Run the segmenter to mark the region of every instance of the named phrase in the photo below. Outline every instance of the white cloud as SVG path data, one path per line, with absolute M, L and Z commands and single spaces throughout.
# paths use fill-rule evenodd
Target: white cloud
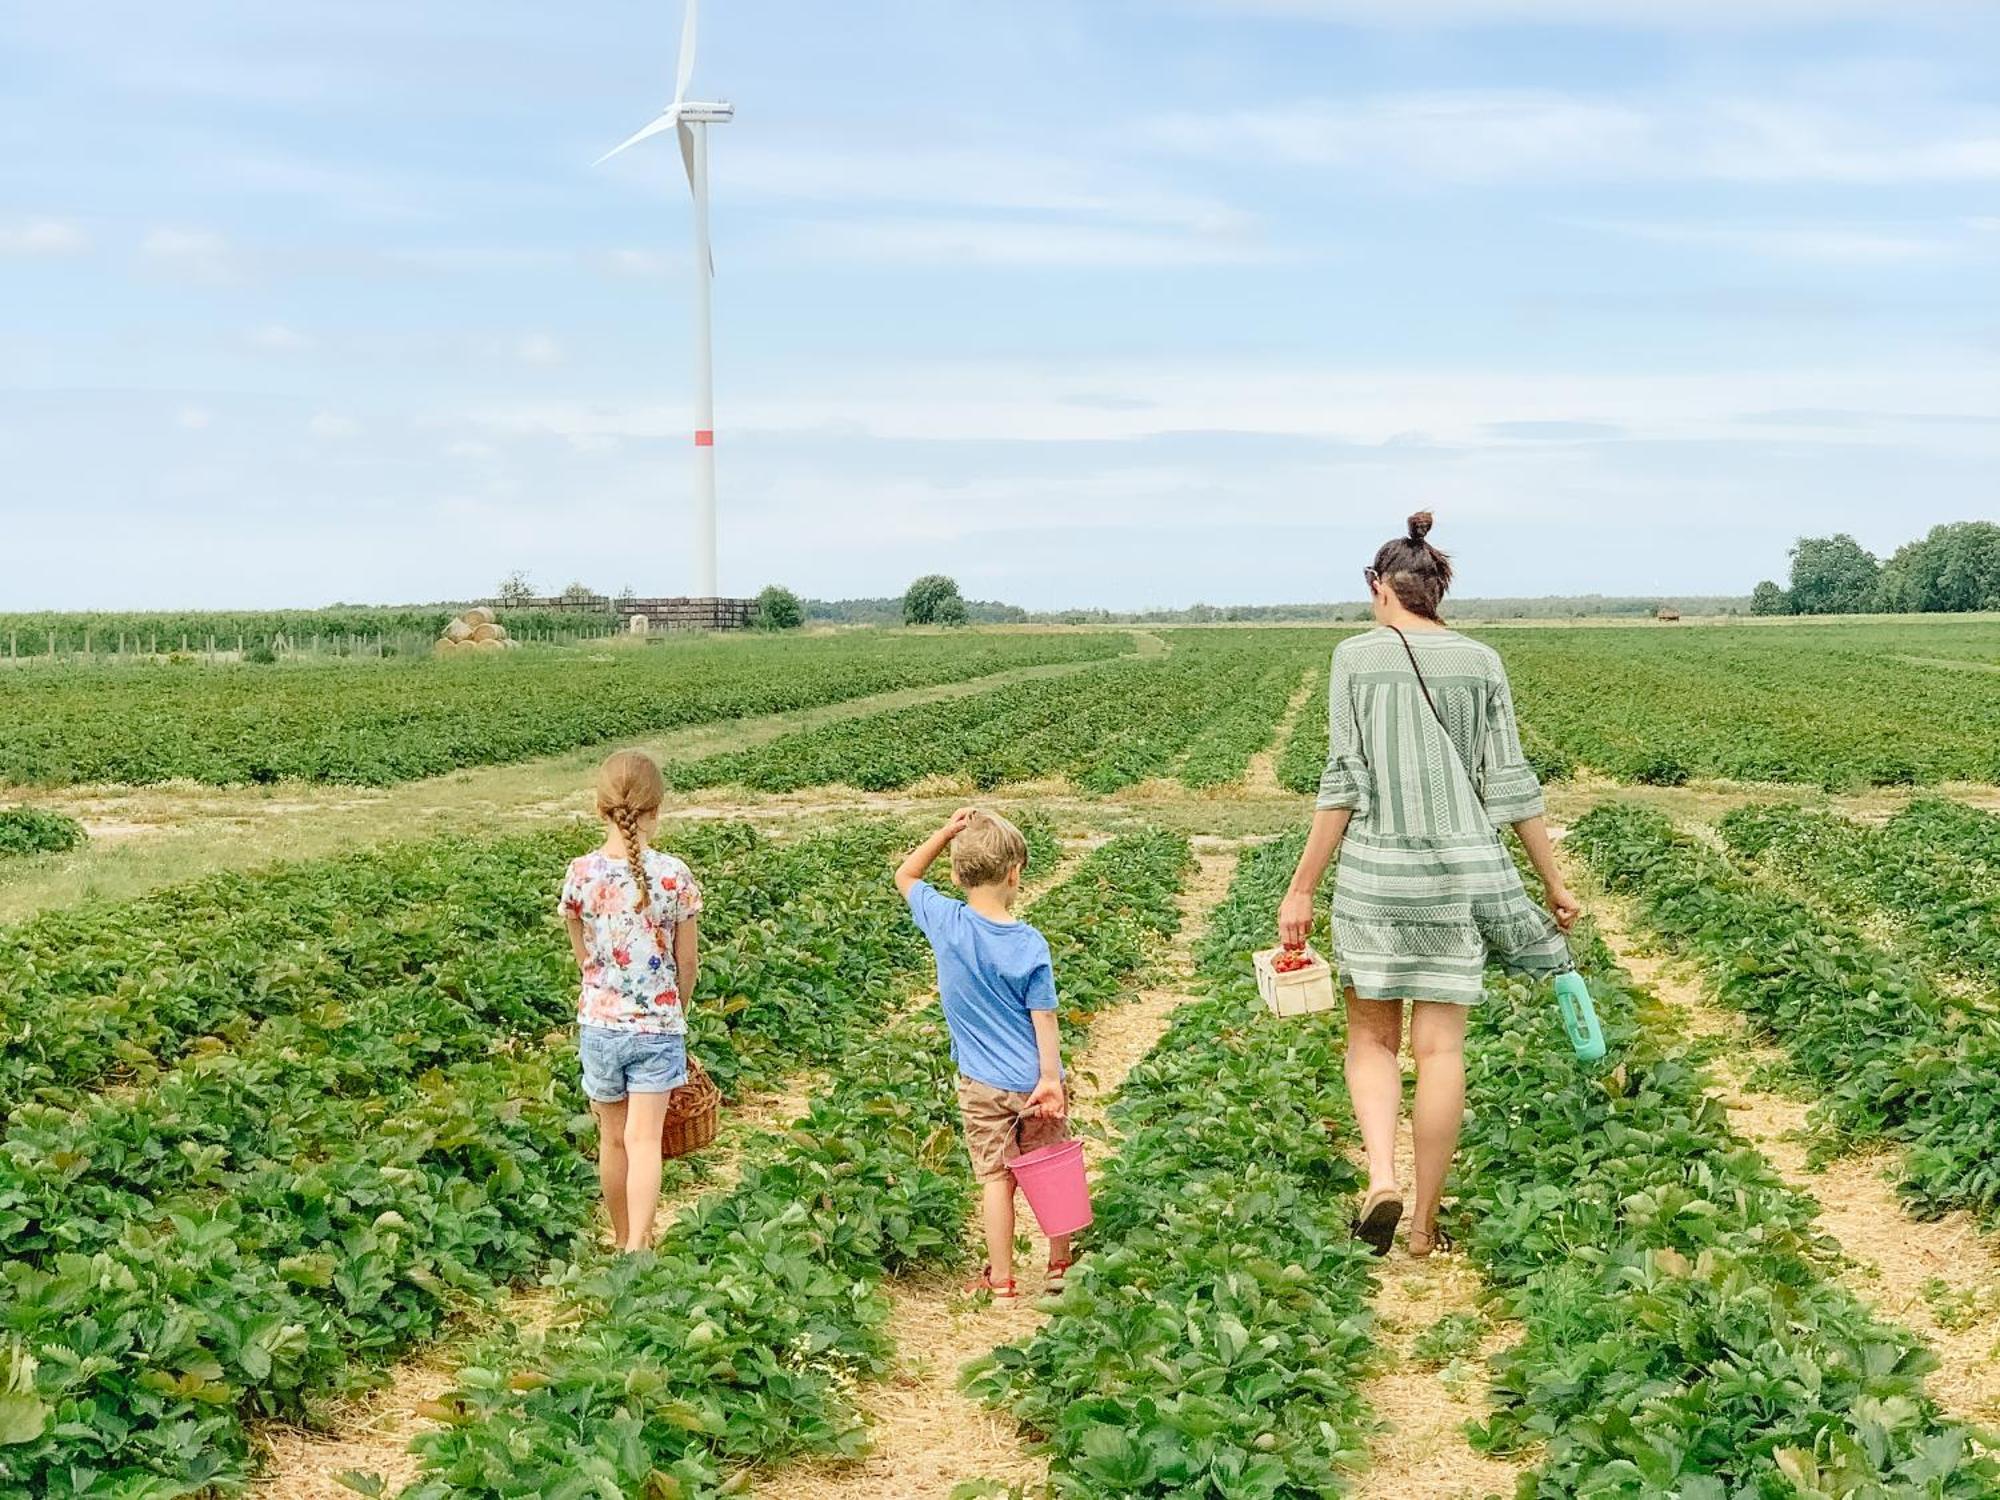
M 359 435 L 362 430 L 361 425 L 351 417 L 330 411 L 323 410 L 315 414 L 308 422 L 308 431 L 315 437 L 326 439 L 342 439 Z
M 233 279 L 234 263 L 231 248 L 222 235 L 209 231 L 170 227 L 158 227 L 148 232 L 141 242 L 140 252 L 147 261 L 173 274 L 201 281 L 221 281 Z
M 71 221 L 52 219 L 35 219 L 10 227 L 0 227 L 0 257 L 53 258 L 78 256 L 90 249 L 90 238 L 81 227 Z
M 520 338 L 513 348 L 517 359 L 524 364 L 540 366 L 560 364 L 564 357 L 564 352 L 556 340 L 545 334 L 532 334 Z
M 1411 92 L 1344 101 L 1309 100 L 1237 112 L 1160 116 L 1144 128 L 1156 143 L 1192 156 L 1344 168 L 1397 179 L 1412 176 L 1464 182 L 1565 178 L 1857 183 L 2000 181 L 2000 110 L 1942 105 L 1893 109 L 1780 98 L 1614 98 L 1551 90 L 1496 89 Z
M 1366 26 L 1404 29 L 1513 23 L 1564 24 L 1616 29 L 1671 30 L 1712 27 L 1742 29 L 1790 26 L 1853 18 L 1874 18 L 1882 13 L 1879 0 L 1673 0 L 1669 3 L 1647 3 L 1643 0 L 1205 0 L 1209 8 Z M 1900 14 L 1975 15 L 1980 0 L 1908 0 L 1898 8 Z
M 280 353 L 303 352 L 314 347 L 315 341 L 309 336 L 282 323 L 266 323 L 251 330 L 247 338 L 253 347 L 269 352 Z
M 175 425 L 183 430 L 198 431 L 207 429 L 212 424 L 213 414 L 208 409 L 194 405 L 183 405 L 175 414 Z
M 606 253 L 601 262 L 606 269 L 618 275 L 649 278 L 664 275 L 691 260 L 691 255 L 671 256 L 664 251 L 620 248 Z
M 802 225 L 791 240 L 791 250 L 802 256 L 864 263 L 1078 269 L 1157 268 L 1270 263 L 1284 257 L 1269 247 L 1240 239 L 1137 228 L 996 219 L 936 219 L 912 218 L 866 221 L 824 221 Z
M 1944 261 L 1964 254 L 1964 240 L 1952 232 L 1917 233 L 1893 228 L 1829 225 L 1755 226 L 1678 223 L 1607 222 L 1591 226 L 1630 237 L 1769 258 L 1849 265 L 1874 266 Z

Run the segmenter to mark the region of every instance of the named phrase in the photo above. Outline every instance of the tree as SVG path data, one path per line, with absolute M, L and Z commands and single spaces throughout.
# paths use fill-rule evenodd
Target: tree
M 1866 612 L 1876 602 L 1881 566 L 1852 536 L 1844 533 L 1826 538 L 1801 538 L 1792 550 L 1790 597 L 1794 614 L 1841 614 Z
M 1911 544 L 1915 554 L 1910 563 L 1911 608 L 1928 611 L 1966 611 L 2000 609 L 2000 525 L 1982 521 L 1936 526 L 1921 543 Z
M 968 618 L 967 606 L 954 579 L 944 575 L 927 575 L 912 582 L 903 599 L 903 622 L 912 625 L 964 625 Z
M 804 606 L 798 596 L 789 589 L 773 584 L 764 588 L 756 598 L 754 621 L 757 628 L 772 631 L 797 629 L 803 625 L 805 618 Z
M 1766 580 L 1758 583 L 1753 591 L 1750 604 L 1750 614 L 1757 616 L 1769 616 L 1786 615 L 1793 613 L 1792 602 L 1784 589 L 1774 581 Z
M 528 603 L 535 597 L 533 584 L 524 570 L 516 569 L 511 572 L 501 581 L 497 593 L 498 601 L 504 605 L 520 605 Z
M 571 604 L 590 604 L 600 597 L 590 588 L 580 581 L 572 581 L 562 588 L 560 597 L 563 602 Z

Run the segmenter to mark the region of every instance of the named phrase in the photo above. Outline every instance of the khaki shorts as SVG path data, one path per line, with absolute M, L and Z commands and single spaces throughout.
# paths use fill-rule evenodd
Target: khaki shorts
M 1003 1090 L 961 1075 L 957 1084 L 966 1140 L 976 1180 L 982 1183 L 1001 1180 L 1009 1176 L 1008 1163 L 1026 1152 L 1070 1138 L 1069 1120 L 1025 1115 L 1028 1094 Z

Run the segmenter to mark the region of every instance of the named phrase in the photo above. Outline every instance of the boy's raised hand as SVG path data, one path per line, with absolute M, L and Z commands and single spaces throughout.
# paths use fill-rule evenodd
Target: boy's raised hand
M 941 831 L 949 841 L 965 830 L 978 809 L 967 806 L 956 810 L 945 823 Z
M 1028 1115 L 1041 1118 L 1063 1118 L 1067 1112 L 1066 1093 L 1062 1079 L 1045 1079 L 1039 1082 L 1026 1101 L 1025 1111 Z

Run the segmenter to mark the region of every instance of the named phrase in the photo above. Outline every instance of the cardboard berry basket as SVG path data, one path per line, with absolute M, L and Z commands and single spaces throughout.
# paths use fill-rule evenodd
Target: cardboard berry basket
M 1256 952 L 1253 960 L 1261 996 L 1270 1012 L 1279 1016 L 1296 1016 L 1331 1010 L 1338 1004 L 1333 970 L 1325 959 L 1309 946 L 1301 950 L 1308 961 L 1304 967 L 1288 971 L 1277 969 L 1275 960 L 1287 950 L 1274 948 Z

